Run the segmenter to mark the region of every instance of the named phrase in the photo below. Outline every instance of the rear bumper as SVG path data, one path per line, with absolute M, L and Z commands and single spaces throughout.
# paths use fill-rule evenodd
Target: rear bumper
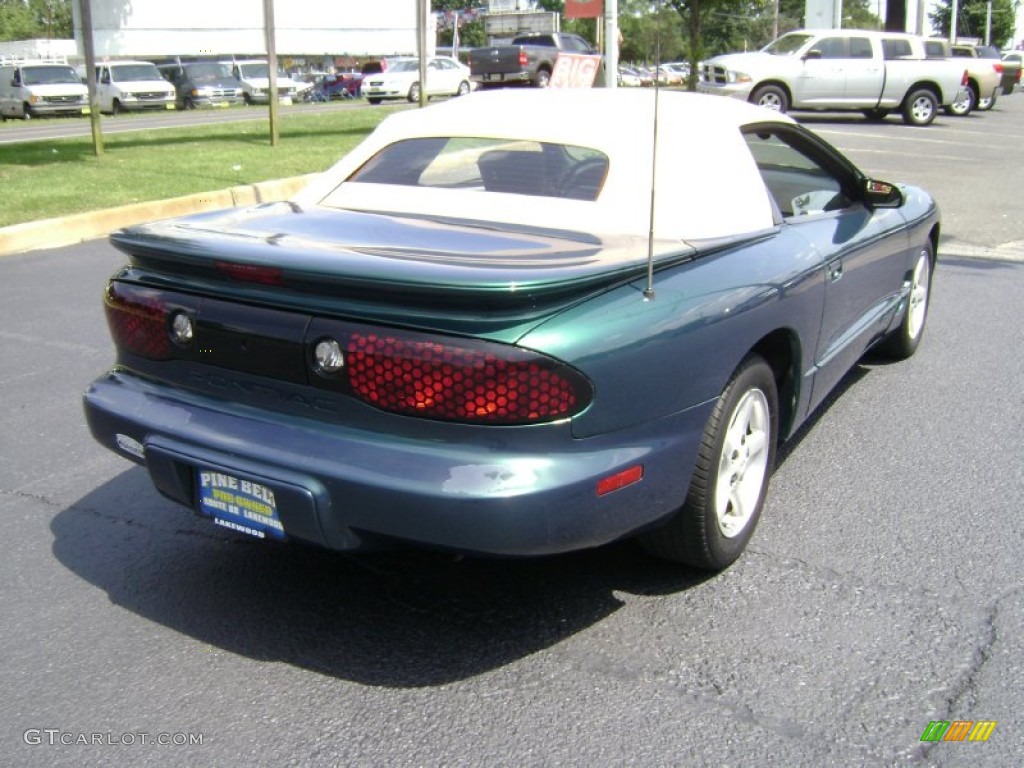
M 482 85 L 490 84 L 511 83 L 515 83 L 519 84 L 532 82 L 534 75 L 529 71 L 519 71 L 521 72 L 500 73 L 491 73 L 475 74 L 471 75 L 471 80 Z
M 286 536 L 342 551 L 378 546 L 386 539 L 461 551 L 506 555 L 541 555 L 597 546 L 627 536 L 671 514 L 683 500 L 710 404 L 625 430 L 584 440 L 571 438 L 569 423 L 522 428 L 474 428 L 461 433 L 477 439 L 438 440 L 436 434 L 398 436 L 259 410 L 156 385 L 117 370 L 96 380 L 83 396 L 87 421 L 95 439 L 112 450 L 147 467 L 156 489 L 178 503 L 197 509 L 197 471 L 217 471 L 272 489 Z M 642 463 L 643 480 L 598 497 L 597 480 Z

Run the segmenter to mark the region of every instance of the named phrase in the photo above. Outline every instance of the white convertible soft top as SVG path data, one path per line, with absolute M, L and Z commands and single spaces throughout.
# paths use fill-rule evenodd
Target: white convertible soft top
M 604 234 L 647 236 L 649 228 L 653 160 L 655 93 L 649 89 L 509 89 L 476 93 L 421 109 L 412 109 L 391 115 L 366 139 L 294 200 L 301 205 L 444 217 Z M 793 121 L 789 117 L 732 99 L 662 90 L 658 95 L 657 153 L 654 235 L 657 240 L 692 240 L 729 237 L 763 231 L 773 226 L 772 205 L 740 130 L 744 124 Z M 466 137 L 528 140 L 586 147 L 603 152 L 609 159 L 608 176 L 595 202 L 504 193 L 351 182 L 345 181 L 381 149 L 397 141 L 420 137 Z

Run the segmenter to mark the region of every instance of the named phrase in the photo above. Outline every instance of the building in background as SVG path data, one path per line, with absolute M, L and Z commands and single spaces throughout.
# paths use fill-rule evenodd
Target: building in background
M 98 59 L 119 57 L 154 58 L 180 56 L 219 56 L 227 54 L 262 54 L 266 51 L 262 0 L 107 0 L 91 0 L 94 47 Z M 280 56 L 325 59 L 339 57 L 368 57 L 415 53 L 417 36 L 416 3 L 411 0 L 374 0 L 370 2 L 325 3 L 320 0 L 279 0 L 274 4 L 276 50 Z M 75 2 L 75 35 L 81 51 L 81 20 L 78 6 Z

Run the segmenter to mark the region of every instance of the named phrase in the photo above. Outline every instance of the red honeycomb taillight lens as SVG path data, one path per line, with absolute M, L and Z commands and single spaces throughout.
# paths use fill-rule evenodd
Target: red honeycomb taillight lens
M 581 411 L 591 400 L 591 388 L 588 381 L 576 370 L 551 358 L 524 349 L 493 343 L 446 339 L 442 342 L 410 335 L 365 332 L 352 332 L 347 339 L 346 370 L 352 393 L 366 402 L 387 411 L 449 421 L 504 425 L 537 423 L 567 418 Z
M 168 333 L 168 309 L 155 290 L 111 282 L 107 287 L 104 298 L 105 309 L 108 323 L 113 340 L 119 347 L 142 357 L 154 360 L 166 360 L 172 357 L 171 342 Z

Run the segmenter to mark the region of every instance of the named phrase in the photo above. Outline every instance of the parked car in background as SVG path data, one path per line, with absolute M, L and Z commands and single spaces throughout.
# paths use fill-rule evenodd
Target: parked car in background
M 639 73 L 630 67 L 620 66 L 618 70 L 618 85 L 626 87 L 640 87 L 642 83 Z
M 269 100 L 270 87 L 269 64 L 266 60 L 237 60 L 229 63 L 231 74 L 240 82 L 243 90 L 243 98 L 246 104 L 267 104 Z M 299 85 L 284 73 L 279 71 L 277 75 L 276 82 L 279 102 L 285 104 L 291 104 L 300 90 Z
M 744 552 L 761 514 L 779 442 L 795 434 L 868 348 L 902 359 L 914 354 L 924 333 L 938 240 L 939 210 L 924 190 L 868 178 L 829 144 L 785 115 L 736 101 L 670 90 L 657 99 L 649 89 L 514 89 L 473 94 L 420 110 L 398 111 L 293 200 L 131 227 L 111 237 L 129 261 L 107 283 L 104 304 L 118 359 L 85 393 L 86 421 L 98 442 L 146 468 L 158 491 L 226 531 L 270 542 L 302 541 L 337 550 L 413 546 L 498 555 L 543 555 L 592 547 L 634 536 L 653 554 L 705 570 L 726 568 Z
M 680 71 L 672 66 L 663 64 L 656 69 L 656 74 L 660 85 L 677 86 L 682 85 L 685 79 L 685 75 Z
M 153 63 L 142 61 L 114 61 L 97 64 L 94 71 L 99 108 L 102 113 L 113 114 L 131 111 L 175 109 L 176 89 L 162 77 L 159 71 Z
M 670 62 L 661 65 L 665 71 L 672 73 L 673 79 L 684 85 L 689 76 L 690 69 L 689 64 L 682 62 Z
M 201 61 L 199 62 L 166 63 L 158 65 L 158 71 L 176 88 L 176 106 L 180 109 L 209 108 L 219 108 L 228 107 L 244 103 L 243 86 L 231 73 L 229 65 L 214 61 Z
M 325 75 L 319 78 L 316 83 L 317 100 L 324 101 L 338 100 L 358 98 L 361 94 L 362 83 L 364 76 L 361 72 L 337 72 Z
M 1004 68 L 1002 84 L 1004 94 L 1012 94 L 1016 88 L 1020 86 L 1022 77 L 1022 68 L 1024 68 L 1024 51 L 1016 50 L 1006 51 L 1001 54 L 1001 59 Z
M 488 46 L 472 49 L 469 54 L 472 79 L 482 87 L 495 87 L 507 85 L 530 85 L 543 88 L 548 86 L 559 52 L 575 54 L 592 54 L 597 51 L 590 43 L 578 35 L 570 33 L 535 33 L 517 36 L 507 45 Z
M 17 118 L 26 120 L 38 116 L 61 115 L 86 115 L 90 113 L 88 89 L 74 69 L 62 59 L 10 59 L 0 66 L 0 119 Z
M 995 105 L 1001 86 L 1003 67 L 998 51 L 994 47 L 960 43 L 951 44 L 942 39 L 929 39 L 924 41 L 927 56 L 934 58 L 949 58 L 966 67 L 968 77 L 967 90 L 963 98 L 944 108 L 947 114 L 962 116 L 968 114 L 975 109 L 979 111 L 987 111 Z
M 920 37 L 898 33 L 843 29 L 839 30 L 798 30 L 785 34 L 759 51 L 718 56 L 704 62 L 698 87 L 701 92 L 738 98 L 779 111 L 798 110 L 860 111 L 870 119 L 882 119 L 897 109 L 907 124 L 921 126 L 931 125 L 939 109 L 959 101 L 967 82 L 965 66 L 941 58 L 926 59 Z
M 962 58 L 976 59 L 979 64 L 990 67 L 995 74 L 995 86 L 990 92 L 990 96 L 985 96 L 986 88 L 980 91 L 977 107 L 978 111 L 986 111 L 995 106 L 998 95 L 1002 88 L 1002 77 L 1004 69 L 999 50 L 993 46 L 981 45 L 965 45 L 955 44 L 951 46 L 954 58 Z
M 420 99 L 420 81 L 419 60 L 415 58 L 402 58 L 389 61 L 386 71 L 365 76 L 361 85 L 361 92 L 370 104 L 378 104 L 385 100 L 394 99 L 405 99 L 414 103 Z M 470 69 L 452 57 L 438 56 L 427 60 L 427 83 L 426 94 L 428 98 L 436 96 L 461 96 L 471 92 Z

